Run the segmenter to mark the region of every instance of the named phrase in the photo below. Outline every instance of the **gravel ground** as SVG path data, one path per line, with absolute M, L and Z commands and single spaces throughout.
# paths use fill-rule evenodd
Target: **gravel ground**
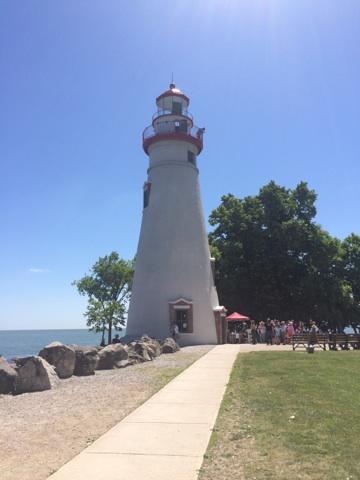
M 97 371 L 95 376 L 87 377 L 72 377 L 66 380 L 62 380 L 56 389 L 43 392 L 22 394 L 18 396 L 0 395 L 0 480 L 43 480 L 113 426 L 163 386 L 173 377 L 212 348 L 211 346 L 182 347 L 176 354 L 162 355 L 153 361 L 119 370 Z

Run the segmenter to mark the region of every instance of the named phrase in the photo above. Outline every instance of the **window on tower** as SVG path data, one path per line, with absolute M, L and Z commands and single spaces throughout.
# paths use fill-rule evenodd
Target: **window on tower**
M 143 189 L 143 208 L 146 208 L 149 204 L 150 195 L 151 187 L 151 183 L 149 182 L 145 182 Z
M 194 153 L 191 151 L 189 149 L 187 153 L 188 157 L 188 161 L 195 166 L 196 166 L 196 157 Z
M 180 132 L 187 133 L 188 131 L 188 127 L 187 122 L 186 120 L 182 120 L 180 121 L 176 121 L 174 122 L 175 132 Z
M 182 104 L 183 103 L 174 101 L 172 104 L 172 114 L 177 115 L 182 115 Z

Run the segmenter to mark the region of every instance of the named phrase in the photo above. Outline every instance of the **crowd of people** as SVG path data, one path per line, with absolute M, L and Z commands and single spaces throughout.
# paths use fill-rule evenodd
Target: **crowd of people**
M 268 319 L 265 321 L 256 322 L 252 320 L 248 322 L 237 322 L 233 325 L 229 325 L 228 330 L 228 343 L 250 343 L 254 344 L 259 343 L 263 343 L 269 345 L 291 344 L 294 335 L 309 332 L 318 333 L 319 329 L 314 321 L 310 320 L 309 324 L 305 326 L 304 322 L 295 323 L 293 320 L 287 322 L 274 319 Z

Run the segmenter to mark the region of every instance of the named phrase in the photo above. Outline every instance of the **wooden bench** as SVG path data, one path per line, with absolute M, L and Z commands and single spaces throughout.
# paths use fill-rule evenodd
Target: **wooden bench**
M 331 334 L 329 340 L 329 349 L 336 351 L 339 349 L 344 350 L 349 350 L 351 346 L 354 349 L 359 349 L 360 344 L 359 335 L 353 334 Z
M 359 349 L 360 347 L 360 335 L 356 334 L 349 334 L 347 335 L 348 339 L 348 345 L 350 346 L 354 349 Z
M 345 334 L 331 334 L 329 338 L 329 349 L 335 351 L 339 348 L 342 350 L 347 350 L 349 349 L 347 335 Z
M 321 348 L 322 350 L 326 350 L 326 345 L 328 342 L 328 335 L 326 334 L 313 333 L 309 333 L 295 334 L 292 340 L 292 346 L 294 351 L 297 348 L 301 348 L 301 347 L 306 349 L 310 346 L 317 347 Z

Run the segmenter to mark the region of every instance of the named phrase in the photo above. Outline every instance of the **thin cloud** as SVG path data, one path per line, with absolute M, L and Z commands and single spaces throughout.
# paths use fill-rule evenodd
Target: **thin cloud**
M 32 273 L 47 273 L 51 271 L 49 269 L 39 268 L 31 268 L 28 270 Z

